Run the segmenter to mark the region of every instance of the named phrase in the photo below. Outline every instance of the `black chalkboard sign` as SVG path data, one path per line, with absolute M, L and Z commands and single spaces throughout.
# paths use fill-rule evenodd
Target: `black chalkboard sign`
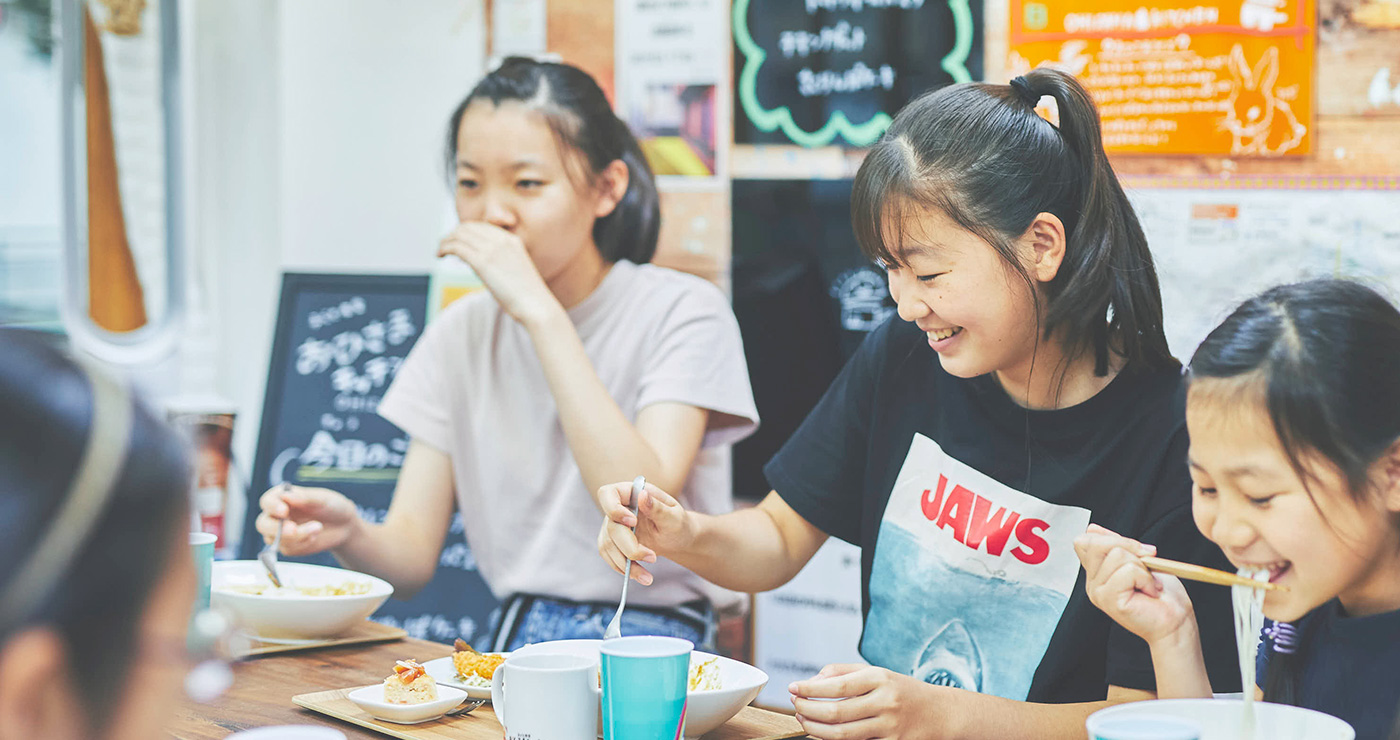
M 760 500 L 770 489 L 762 469 L 801 424 L 869 332 L 897 313 L 884 272 L 863 256 L 855 242 L 850 216 L 851 180 L 735 180 L 732 187 L 733 249 L 731 268 L 733 307 L 742 335 L 755 402 L 763 422 L 757 431 L 734 446 L 732 464 L 735 497 Z M 802 333 L 784 329 L 802 324 Z
M 387 510 L 408 443 L 407 435 L 377 414 L 377 405 L 425 324 L 428 276 L 412 275 L 389 276 L 287 273 L 284 277 L 240 557 L 254 558 L 263 541 L 254 528 L 260 494 L 280 482 L 332 488 L 351 498 L 367 521 L 381 521 Z M 372 619 L 406 629 L 412 637 L 447 642 L 458 637 L 470 641 L 485 634 L 487 618 L 496 603 L 478 573 L 458 514 L 454 518 L 434 579 L 410 601 L 389 600 Z M 336 565 L 331 554 L 293 560 Z
M 742 144 L 796 144 L 812 147 L 834 144 L 865 148 L 877 141 L 898 109 L 922 92 L 950 83 L 982 78 L 982 0 L 734 0 L 732 21 L 735 44 L 735 142 Z

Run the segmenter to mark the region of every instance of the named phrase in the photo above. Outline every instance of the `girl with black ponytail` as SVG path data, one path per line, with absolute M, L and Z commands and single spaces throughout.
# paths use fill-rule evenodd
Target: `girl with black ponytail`
M 1262 609 L 1267 619 L 1259 657 L 1259 687 L 1246 687 L 1262 699 L 1320 710 L 1350 722 L 1359 738 L 1386 738 L 1400 699 L 1395 667 L 1400 660 L 1400 312 L 1372 289 L 1346 280 L 1319 280 L 1274 288 L 1242 304 L 1200 345 L 1190 365 L 1187 416 L 1196 523 L 1238 567 L 1268 568 L 1270 580 L 1288 589 L 1267 591 Z M 1102 531 L 1086 538 L 1085 549 L 1097 564 L 1087 586 L 1095 601 L 1117 620 L 1152 644 L 1160 693 L 1173 698 L 1211 696 L 1212 684 L 1198 669 L 1202 652 L 1196 633 L 1203 616 L 1191 620 L 1191 603 L 1174 577 L 1146 573 L 1137 543 Z
M 1041 68 L 1004 85 L 973 83 L 948 86 L 910 102 L 865 159 L 854 181 L 852 211 L 855 235 L 864 253 L 885 267 L 899 316 L 871 334 L 793 438 L 764 469 L 774 491 L 755 509 L 715 518 L 687 510 L 663 492 L 649 490 L 632 515 L 625 486 L 605 488 L 599 502 L 608 513 L 601 550 L 612 563 L 655 556 L 682 563 L 724 587 L 752 591 L 775 588 L 795 575 L 830 535 L 861 546 L 865 626 L 859 649 L 869 665 L 834 665 L 790 686 L 804 730 L 818 738 L 923 737 L 1083 737 L 1085 717 L 1108 702 L 1150 698 L 1155 688 L 1147 646 L 1091 606 L 1082 588 L 1072 543 L 1093 521 L 1152 540 L 1170 557 L 1224 566 L 1220 553 L 1191 525 L 1180 365 L 1166 348 L 1158 283 L 1142 229 L 1103 151 L 1096 108 L 1082 86 L 1070 75 Z M 1202 592 L 1197 611 L 1219 618 L 1213 664 L 1223 687 L 1235 676 L 1227 594 Z M 1058 108 L 1058 125 L 1035 112 L 1047 96 Z
M 414 593 L 432 578 L 456 507 L 477 566 L 501 604 L 489 635 L 466 620 L 453 623 L 439 639 L 463 636 L 483 649 L 504 650 L 543 640 L 600 637 L 617 604 L 620 582 L 593 554 L 596 522 L 592 493 L 605 483 L 640 475 L 672 488 L 685 488 L 689 502 L 707 512 L 732 509 L 727 447 L 753 430 L 757 420 L 736 320 L 722 291 L 700 278 L 648 264 L 658 244 L 659 202 L 654 180 L 637 142 L 590 75 L 571 65 L 511 57 L 482 80 L 452 113 L 447 131 L 446 164 L 454 185 L 459 224 L 441 243 L 439 255 L 456 255 L 473 267 L 486 289 L 458 300 L 430 324 L 394 378 L 378 410 L 411 436 L 393 501 L 382 524 L 363 521 L 348 497 L 324 488 L 276 488 L 263 495 L 258 528 L 269 541 L 280 525 L 284 553 L 298 555 L 330 550 L 347 566 L 386 578 L 400 595 Z M 621 625 L 624 634 L 667 634 L 713 645 L 716 607 L 736 605 L 738 597 L 672 565 L 664 583 L 632 595 Z

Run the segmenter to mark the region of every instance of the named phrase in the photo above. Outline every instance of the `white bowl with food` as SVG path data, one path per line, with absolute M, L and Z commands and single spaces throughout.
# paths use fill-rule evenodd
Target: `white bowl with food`
M 1266 738 L 1270 740 L 1353 740 L 1355 733 L 1352 727 L 1341 719 L 1316 711 L 1294 706 L 1256 701 L 1251 703 L 1253 733 L 1244 731 L 1246 714 L 1243 701 L 1238 699 L 1176 699 L 1134 702 L 1116 705 L 1091 714 L 1085 724 L 1090 738 L 1111 740 L 1117 737 L 1177 737 L 1165 733 L 1166 727 L 1190 727 L 1183 736 L 1203 740 L 1235 740 L 1243 737 Z M 1159 730 L 1158 734 L 1147 734 Z
M 685 726 L 685 736 L 690 738 L 699 737 L 721 726 L 756 698 L 769 679 L 765 672 L 749 664 L 697 650 L 692 652 L 690 686 L 687 696 Z M 515 650 L 511 655 L 542 654 L 563 654 L 578 655 L 598 659 L 602 640 L 563 640 L 538 643 Z
M 446 686 L 437 686 L 438 699 L 430 701 L 410 704 L 389 702 L 385 700 L 385 691 L 383 683 L 354 689 L 346 697 L 368 714 L 377 719 L 400 724 L 415 724 L 438 718 L 461 704 L 467 697 L 467 693 L 462 690 Z
M 332 567 L 290 562 L 279 563 L 277 569 L 283 585 L 279 589 L 272 585 L 262 564 L 258 560 L 214 562 L 211 574 L 211 606 L 229 616 L 236 625 L 253 637 L 263 642 L 297 644 L 334 638 L 361 623 L 393 593 L 393 587 L 386 581 L 363 573 Z

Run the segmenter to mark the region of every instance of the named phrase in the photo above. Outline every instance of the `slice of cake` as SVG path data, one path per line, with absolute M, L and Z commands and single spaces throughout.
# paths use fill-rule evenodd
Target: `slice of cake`
M 384 701 L 388 703 L 401 704 L 418 704 L 438 699 L 436 683 L 432 677 L 427 674 L 423 666 L 413 660 L 397 661 L 394 668 L 395 674 L 386 678 L 384 682 Z

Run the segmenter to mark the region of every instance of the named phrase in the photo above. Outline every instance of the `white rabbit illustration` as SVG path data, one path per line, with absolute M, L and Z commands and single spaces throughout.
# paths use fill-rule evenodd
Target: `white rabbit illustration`
M 1227 102 L 1227 113 L 1221 125 L 1233 135 L 1232 154 L 1277 155 L 1298 147 L 1308 129 L 1299 123 L 1287 102 L 1276 97 L 1274 87 L 1278 74 L 1278 48 L 1269 48 L 1252 70 L 1245 60 L 1241 45 L 1236 44 L 1230 53 L 1229 68 L 1234 79 L 1230 96 Z

